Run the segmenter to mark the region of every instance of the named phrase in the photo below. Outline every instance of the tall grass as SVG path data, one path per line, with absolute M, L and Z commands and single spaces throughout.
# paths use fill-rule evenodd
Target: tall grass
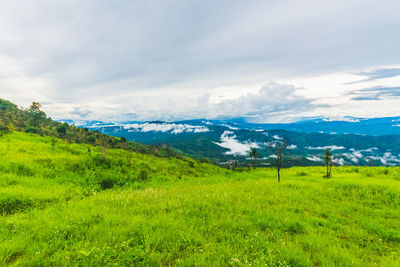
M 339 167 L 333 169 L 332 179 L 323 179 L 324 169 L 319 167 L 299 167 L 282 170 L 282 181 L 277 183 L 275 169 L 260 169 L 235 173 L 189 159 L 165 159 L 117 150 L 104 151 L 93 147 L 89 155 L 87 145 L 70 145 L 37 136 L 13 132 L 0 138 L 0 264 L 27 266 L 71 266 L 133 265 L 226 266 L 400 266 L 400 168 Z M 147 172 L 147 178 L 141 177 L 141 172 Z M 114 185 L 101 187 L 103 183 Z

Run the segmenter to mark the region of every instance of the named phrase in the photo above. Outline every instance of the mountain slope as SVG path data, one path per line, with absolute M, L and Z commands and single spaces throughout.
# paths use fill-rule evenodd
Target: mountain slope
M 132 122 L 120 124 L 106 124 L 97 122 L 84 124 L 86 126 L 104 133 L 117 136 L 124 136 L 130 140 L 147 144 L 167 144 L 193 157 L 206 157 L 215 162 L 225 162 L 229 160 L 239 160 L 243 166 L 249 164 L 248 153 L 253 146 L 259 150 L 259 164 L 273 164 L 274 160 L 267 145 L 285 138 L 289 138 L 290 143 L 286 153 L 285 166 L 294 166 L 323 165 L 322 155 L 325 149 L 329 149 L 333 152 L 335 165 L 366 165 L 370 166 L 383 165 L 400 165 L 400 135 L 370 136 L 347 134 L 336 134 L 293 132 L 282 130 L 244 129 L 233 123 L 216 124 L 209 121 L 197 121 L 191 121 L 170 123 L 164 122 Z

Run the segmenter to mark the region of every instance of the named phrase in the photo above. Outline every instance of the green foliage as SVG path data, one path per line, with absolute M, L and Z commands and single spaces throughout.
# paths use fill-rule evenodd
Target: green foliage
M 100 184 L 102 190 L 109 189 L 113 188 L 114 186 L 114 181 L 112 179 L 108 178 L 104 179 L 103 179 Z
M 142 170 L 139 170 L 138 179 L 142 181 L 144 181 L 148 180 L 149 176 L 148 171 L 144 169 L 140 169 Z
M 39 130 L 37 128 L 29 127 L 27 128 L 26 128 L 25 132 L 28 133 L 39 134 Z
M 61 125 L 57 127 L 56 130 L 59 135 L 65 135 L 67 132 L 67 127 L 65 125 Z
M 87 142 L 87 143 L 92 144 L 94 144 L 96 141 L 96 139 L 94 135 L 91 135 L 86 138 Z

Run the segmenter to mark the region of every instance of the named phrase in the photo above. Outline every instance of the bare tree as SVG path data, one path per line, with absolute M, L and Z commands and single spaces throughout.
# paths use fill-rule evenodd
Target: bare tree
M 275 156 L 276 160 L 276 166 L 278 178 L 278 182 L 280 182 L 280 170 L 282 167 L 282 159 L 285 151 L 288 145 L 289 141 L 289 140 L 285 138 L 286 139 L 280 140 L 278 140 L 268 144 L 268 146 L 274 156 Z
M 256 148 L 252 148 L 250 152 L 249 153 L 250 158 L 252 162 L 252 165 L 253 169 L 256 169 L 256 160 L 258 156 L 258 153 Z
M 327 149 L 324 154 L 324 158 L 326 169 L 326 178 L 330 178 L 331 174 L 331 172 L 333 164 L 332 157 L 332 153 Z

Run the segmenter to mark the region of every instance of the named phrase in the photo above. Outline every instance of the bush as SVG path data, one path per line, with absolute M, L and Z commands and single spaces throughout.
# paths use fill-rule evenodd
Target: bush
M 0 136 L 5 133 L 8 133 L 9 132 L 9 128 L 6 126 L 0 125 Z
M 102 167 L 103 169 L 107 169 L 111 168 L 111 161 L 107 158 L 102 155 L 98 154 L 92 158 L 92 163 L 93 161 L 94 166 L 98 167 Z
M 285 228 L 286 232 L 293 234 L 302 234 L 306 232 L 304 225 L 297 221 L 293 221 L 295 222 L 291 222 L 287 223 L 286 227 Z
M 108 178 L 105 179 L 104 179 L 100 182 L 100 186 L 102 190 L 110 189 L 114 187 L 114 181 L 112 179 Z
M 26 133 L 30 133 L 37 134 L 39 133 L 39 130 L 36 128 L 30 127 L 26 129 Z
M 32 207 L 33 205 L 33 201 L 29 200 L 23 200 L 12 198 L 5 198 L 7 199 L 2 199 L 0 202 L 0 214 L 6 215 L 13 214 L 19 211 L 23 211 L 28 209 Z
M 206 163 L 211 164 L 211 161 L 209 159 L 205 158 L 202 158 L 198 161 L 201 163 Z
M 87 137 L 87 142 L 92 144 L 96 142 L 96 140 L 95 136 L 91 135 Z
M 56 128 L 57 133 L 61 135 L 65 135 L 67 131 L 67 130 L 66 126 L 62 125 Z
M 139 171 L 138 178 L 139 179 L 143 181 L 149 180 L 148 179 L 149 177 L 148 172 L 149 171 L 147 171 L 143 169 Z
M 297 176 L 309 176 L 309 174 L 303 171 L 299 171 L 301 172 L 297 172 L 296 175 Z
M 14 173 L 19 176 L 30 176 L 30 177 L 35 175 L 35 172 L 29 167 L 21 163 L 11 163 L 9 168 L 12 173 Z

